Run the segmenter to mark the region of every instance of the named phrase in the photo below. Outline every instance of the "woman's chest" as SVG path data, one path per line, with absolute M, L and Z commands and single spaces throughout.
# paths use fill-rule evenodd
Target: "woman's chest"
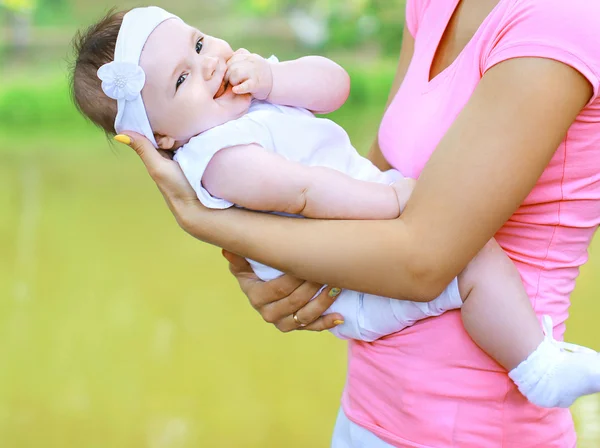
M 482 76 L 482 65 L 497 32 L 499 22 L 507 6 L 512 0 L 432 0 L 420 19 L 415 38 L 414 52 L 410 65 L 400 89 L 386 112 L 380 128 L 379 140 L 383 153 L 391 164 L 406 175 L 417 176 L 448 129 L 469 100 Z
M 384 115 L 379 131 L 379 143 L 383 154 L 390 164 L 407 176 L 417 178 L 429 158 L 470 98 L 480 79 L 478 63 L 462 60 L 459 65 L 451 67 L 439 75 L 431 82 L 427 82 L 428 67 L 413 60 L 402 85 Z

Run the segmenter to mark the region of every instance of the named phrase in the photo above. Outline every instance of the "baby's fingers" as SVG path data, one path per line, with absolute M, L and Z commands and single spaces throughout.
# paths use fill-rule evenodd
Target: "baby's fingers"
M 234 52 L 234 56 L 237 55 L 246 55 L 251 54 L 247 49 L 243 48 L 240 48 Z
M 252 93 L 256 87 L 256 81 L 253 79 L 248 79 L 240 84 L 233 87 L 232 91 L 236 94 L 243 94 Z
M 246 54 L 236 54 L 229 59 L 226 64 L 227 68 L 231 68 L 233 66 L 237 64 L 243 63 L 248 60 L 248 55 Z
M 226 81 L 233 86 L 237 86 L 250 78 L 251 72 L 242 64 L 236 64 L 228 69 L 226 75 Z

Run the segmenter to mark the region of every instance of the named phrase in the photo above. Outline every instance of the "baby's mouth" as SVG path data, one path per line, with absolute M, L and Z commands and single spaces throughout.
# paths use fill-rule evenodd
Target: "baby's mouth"
M 214 97 L 214 99 L 217 99 L 221 97 L 226 91 L 229 85 L 229 83 L 225 81 L 225 79 L 224 78 L 219 88 Z

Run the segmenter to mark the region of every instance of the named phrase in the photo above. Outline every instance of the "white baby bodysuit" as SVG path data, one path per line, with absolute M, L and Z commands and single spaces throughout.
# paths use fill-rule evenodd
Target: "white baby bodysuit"
M 326 167 L 337 170 L 359 180 L 390 184 L 403 177 L 396 169 L 382 172 L 368 160 L 357 153 L 344 129 L 331 120 L 316 117 L 308 110 L 292 107 L 276 105 L 263 101 L 253 100 L 246 115 L 209 130 L 193 138 L 175 153 L 174 160 L 178 162 L 203 205 L 213 209 L 224 209 L 236 205 L 223 199 L 215 197 L 202 186 L 202 177 L 212 157 L 222 149 L 239 145 L 256 144 L 289 160 L 305 165 Z M 366 340 L 372 340 L 400 330 L 423 318 L 438 315 L 448 310 L 459 308 L 462 304 L 455 279 L 440 297 L 429 303 L 408 302 L 344 290 L 328 312 L 338 312 L 344 316 L 345 323 L 337 327 L 334 332 L 338 337 Z M 248 259 L 258 277 L 266 281 L 279 277 L 283 273 L 273 268 Z

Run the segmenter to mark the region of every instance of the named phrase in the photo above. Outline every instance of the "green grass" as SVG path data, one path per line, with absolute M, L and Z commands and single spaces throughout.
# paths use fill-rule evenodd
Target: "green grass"
M 344 381 L 346 356 L 344 343 L 326 334 L 281 334 L 261 320 L 241 294 L 217 248 L 198 243 L 179 229 L 136 156 L 125 147 L 110 148 L 101 133 L 84 122 L 72 108 L 62 76 L 47 76 L 45 86 L 17 81 L 0 86 L 0 211 L 0 360 L 0 445 L 12 448 L 179 447 L 257 448 L 274 447 L 327 447 Z M 393 69 L 384 63 L 354 74 L 352 99 L 334 116 L 349 132 L 356 146 L 364 153 L 374 137 Z M 584 268 L 573 298 L 573 312 L 569 322 L 569 340 L 599 348 L 600 332 L 594 324 L 598 314 L 600 241 L 596 240 L 590 261 Z M 595 397 L 579 401 L 574 410 L 580 429 L 580 447 L 599 446 L 600 401 Z

